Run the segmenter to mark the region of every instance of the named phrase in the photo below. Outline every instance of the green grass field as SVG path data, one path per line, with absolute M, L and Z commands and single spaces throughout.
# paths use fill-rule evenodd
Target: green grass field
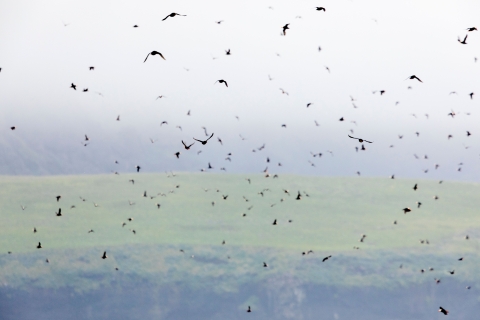
M 463 278 L 474 274 L 480 235 L 479 213 L 480 201 L 478 184 L 377 178 L 332 178 L 291 176 L 287 175 L 274 179 L 262 175 L 200 174 L 180 173 L 173 178 L 162 174 L 139 174 L 125 175 L 65 176 L 43 177 L 2 177 L 0 196 L 2 205 L 0 220 L 0 280 L 12 284 L 34 283 L 39 286 L 70 285 L 81 287 L 98 276 L 107 284 L 111 279 L 102 275 L 118 266 L 123 276 L 147 278 L 154 274 L 168 275 L 170 281 L 184 279 L 187 275 L 201 278 L 234 275 L 238 281 L 253 274 L 260 278 L 275 272 L 284 273 L 295 272 L 300 277 L 320 282 L 337 280 L 344 284 L 384 281 L 398 277 L 398 265 L 403 262 L 410 266 L 400 272 L 410 275 L 409 281 L 416 281 L 418 270 L 434 264 L 447 268 L 460 256 L 465 256 Z M 257 267 L 267 260 L 271 267 L 263 273 L 258 273 Z M 331 271 L 319 275 L 316 271 L 319 265 Z M 309 194 L 299 201 L 295 200 L 298 191 Z M 321 258 L 331 254 L 335 257 L 322 265 Z M 316 254 L 303 257 L 301 252 L 313 250 Z M 99 259 L 105 249 L 110 257 L 106 260 Z M 419 239 L 429 239 L 430 245 L 420 244 Z M 54 214 L 60 207 L 64 216 L 58 217 Z M 404 207 L 412 207 L 412 212 L 403 214 Z M 362 234 L 368 235 L 363 243 L 359 242 Z M 411 190 L 416 182 L 420 188 L 416 191 Z M 417 210 L 416 201 L 422 202 L 421 208 Z M 43 249 L 36 249 L 38 242 L 42 243 Z M 58 194 L 62 196 L 58 204 L 55 198 Z M 145 190 L 149 197 L 142 197 Z M 229 195 L 225 201 L 221 195 Z M 181 247 L 186 254 L 178 252 Z M 128 183 L 133 178 L 136 184 Z M 463 239 L 468 234 L 471 240 Z M 48 257 L 50 264 L 43 262 Z M 271 225 L 276 218 L 277 225 Z

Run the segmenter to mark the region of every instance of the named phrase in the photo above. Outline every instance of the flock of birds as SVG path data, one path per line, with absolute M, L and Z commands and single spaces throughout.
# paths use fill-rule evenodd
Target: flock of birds
M 195 143 L 199 143 L 204 146 L 214 137 L 214 133 L 208 134 L 204 127 L 206 139 L 203 140 L 193 137 L 193 142 L 188 141 L 186 142 L 182 140 L 178 143 L 188 152 Z M 347 134 L 346 137 L 356 140 L 361 144 L 361 147 L 355 147 L 356 151 L 365 151 L 366 149 L 364 143 L 371 144 L 375 142 L 364 138 L 355 137 L 352 135 L 354 130 L 350 130 L 351 134 Z M 154 50 L 149 52 L 143 62 L 146 63 L 150 56 L 151 59 L 157 56 L 166 61 L 166 57 L 159 51 Z M 478 30 L 476 27 L 470 27 L 466 29 L 469 32 L 462 38 L 458 37 L 458 42 L 463 45 L 467 45 L 468 33 L 473 32 Z M 288 30 L 290 30 L 290 23 L 287 23 L 279 28 L 282 36 L 288 36 Z M 173 12 L 165 17 L 162 21 L 178 17 L 186 17 L 186 15 L 180 14 Z M 225 85 L 225 89 L 229 88 L 227 81 L 224 79 L 218 79 L 212 84 L 221 84 Z M 417 75 L 411 75 L 404 80 L 414 80 L 423 83 L 423 82 Z M 298 191 L 298 193 L 294 200 L 302 200 L 302 196 L 309 196 L 309 194 Z M 325 7 L 317 7 L 312 9 L 323 13 L 321 14 L 326 14 L 327 11 Z M 90 139 L 86 133 L 82 144 L 85 146 L 89 145 Z M 449 315 L 449 311 L 442 307 L 437 310 L 445 315 Z M 406 207 L 401 210 L 406 214 L 412 211 L 411 207 Z M 103 260 L 108 258 L 106 250 L 99 257 Z M 373 94 L 380 93 L 378 94 L 383 95 L 387 92 L 384 90 L 373 91 Z M 58 217 L 62 216 L 62 209 L 60 207 L 55 214 Z M 267 167 L 264 171 L 266 178 L 271 177 Z M 71 82 L 70 88 L 76 91 L 77 89 L 77 85 Z M 359 241 L 363 243 L 368 235 L 363 234 Z M 333 255 L 328 255 L 321 260 L 325 262 L 330 259 Z M 452 109 L 452 112 L 447 115 L 453 118 L 457 115 Z M 60 195 L 55 196 L 56 202 L 60 202 L 62 196 Z M 313 254 L 312 250 L 302 252 L 303 255 Z M 429 244 L 428 238 L 424 240 L 420 240 L 422 244 Z M 135 168 L 136 172 L 140 172 L 142 166 L 138 165 Z M 40 241 L 38 242 L 37 249 L 42 249 L 43 247 Z M 180 158 L 180 150 L 174 154 L 176 158 Z M 412 189 L 416 192 L 418 189 L 418 184 L 415 184 Z M 229 49 L 225 51 L 225 55 L 231 55 L 231 50 Z M 422 203 L 417 201 L 417 210 L 421 207 Z M 269 266 L 267 262 L 263 262 L 263 267 L 268 268 Z M 91 71 L 95 70 L 94 65 L 87 68 Z M 248 306 L 246 312 L 252 312 L 251 306 Z M 288 190 L 283 189 L 283 193 L 290 195 Z M 220 25 L 224 20 L 216 21 L 214 22 Z M 469 93 L 470 99 L 473 99 L 474 93 Z M 10 130 L 16 130 L 17 126 L 11 126 Z M 271 225 L 277 225 L 277 219 L 275 219 Z M 282 93 L 288 95 L 287 91 L 280 89 Z M 223 195 L 223 200 L 227 200 L 228 195 Z M 448 271 L 452 276 L 455 272 L 455 270 Z M 436 284 L 440 283 L 440 279 L 435 278 Z M 472 135 L 470 131 L 466 131 L 468 137 Z M 307 103 L 306 108 L 310 107 L 313 103 Z M 312 155 L 315 156 L 322 157 L 321 153 Z M 207 168 L 212 169 L 213 168 L 209 162 Z M 162 125 L 166 125 L 169 123 L 165 121 L 160 124 Z M 82 92 L 88 92 L 88 88 L 84 88 Z M 132 179 L 128 181 L 134 184 L 136 181 Z M 33 228 L 33 232 L 37 234 L 37 228 Z M 469 240 L 470 236 L 466 235 L 464 239 Z M 166 97 L 161 95 L 156 98 L 159 99 Z M 93 228 L 87 232 L 90 233 L 94 233 Z M 116 119 L 116 121 L 120 121 L 120 114 Z M 222 140 L 218 137 L 218 142 L 222 144 Z M 157 208 L 160 209 L 161 205 L 156 203 Z M 22 205 L 21 209 L 25 211 L 26 207 Z M 343 117 L 338 120 L 341 121 L 346 121 Z M 147 198 L 147 194 L 146 190 L 143 196 Z M 257 150 L 261 150 L 266 146 L 264 145 Z M 263 196 L 264 190 L 258 193 Z M 150 139 L 153 144 L 157 140 Z M 361 248 L 355 245 L 354 249 L 359 249 Z M 352 103 L 356 100 L 351 96 Z M 222 246 L 227 242 L 223 239 Z M 395 179 L 395 175 L 393 175 L 389 178 Z M 247 179 L 248 183 L 250 184 L 252 180 Z M 286 128 L 286 124 L 282 124 L 282 127 Z M 129 205 L 133 205 L 133 202 L 129 201 Z M 458 259 L 459 261 L 463 261 L 463 257 Z M 134 25 L 133 28 L 138 28 L 138 25 Z M 274 175 L 273 178 L 278 178 L 278 175 Z M 435 196 L 435 200 L 437 200 L 439 196 Z M 212 206 L 214 206 L 216 202 L 212 202 Z M 94 203 L 95 207 L 97 207 L 98 203 Z M 122 227 L 126 226 L 125 221 L 122 226 Z M 421 272 L 425 272 L 427 270 L 422 269 Z M 456 92 L 452 92 L 449 94 L 456 94 Z M 64 26 L 68 26 L 70 24 L 64 24 Z M 190 116 L 190 111 L 186 114 Z M 267 163 L 271 161 L 267 158 Z M 129 218 L 130 222 L 134 218 Z M 392 223 L 397 224 L 397 220 Z M 49 263 L 48 258 L 45 262 Z M 398 137 L 402 139 L 403 135 Z M 291 223 L 292 219 L 287 222 Z M 360 171 L 356 174 L 360 175 Z M 132 233 L 136 233 L 134 229 Z M 399 268 L 403 268 L 402 264 Z M 430 267 L 430 271 L 434 270 Z M 0 67 L 0 72 L 3 70 Z M 469 285 L 467 289 L 471 288 Z M 331 71 L 326 67 L 329 72 Z M 434 168 L 437 169 L 438 165 Z M 417 131 L 417 137 L 419 134 Z M 174 176 L 173 172 L 171 176 Z M 85 202 L 85 199 L 81 200 Z M 183 252 L 185 251 L 181 250 L 179 251 Z M 448 137 L 450 140 L 451 136 Z M 270 81 L 271 79 L 269 75 Z M 426 115 L 427 119 L 428 115 Z

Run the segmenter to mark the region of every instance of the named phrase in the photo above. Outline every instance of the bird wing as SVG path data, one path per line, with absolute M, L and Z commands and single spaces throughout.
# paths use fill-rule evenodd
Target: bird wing
M 150 54 L 151 53 L 149 53 L 144 61 L 144 64 L 146 62 Z
M 186 144 L 182 141 L 184 140 L 181 141 L 184 146 L 187 147 Z
M 160 57 L 165 60 L 166 60 L 162 54 L 163 53 L 159 53 Z
M 193 138 L 194 140 L 199 142 L 203 142 L 203 141 Z
M 212 133 L 210 137 L 205 141 L 207 141 L 213 137 L 214 133 Z
M 356 140 L 360 139 L 358 138 L 353 137 L 349 135 L 347 136 L 353 139 L 358 139 Z
M 468 34 L 467 34 L 464 39 L 463 42 L 465 42 L 468 36 Z
M 228 86 L 228 85 L 226 81 L 224 81 L 224 82 L 226 86 L 227 88 Z
M 162 20 L 162 21 L 166 20 L 170 15 L 168 15 L 163 19 Z
M 369 143 L 373 143 L 373 142 L 365 140 L 362 141 Z

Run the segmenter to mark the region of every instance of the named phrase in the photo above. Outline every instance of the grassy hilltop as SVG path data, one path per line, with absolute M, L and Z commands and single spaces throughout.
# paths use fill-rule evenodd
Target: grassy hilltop
M 348 285 L 401 283 L 424 280 L 418 270 L 432 266 L 443 276 L 448 268 L 457 268 L 457 275 L 463 279 L 475 278 L 474 266 L 480 261 L 475 254 L 480 236 L 480 227 L 478 215 L 480 186 L 476 184 L 432 181 L 417 181 L 382 178 L 327 178 L 281 175 L 278 179 L 266 178 L 262 175 L 200 174 L 180 173 L 173 177 L 162 174 L 138 174 L 115 175 L 32 177 L 3 177 L 0 192 L 2 207 L 0 230 L 0 281 L 11 286 L 25 285 L 90 288 L 122 278 L 161 282 L 213 278 L 225 280 L 225 290 L 236 282 L 244 282 L 253 277 L 260 279 L 277 274 L 292 274 L 308 282 Z M 99 258 L 105 249 L 109 257 L 106 261 Z M 332 254 L 333 258 L 322 264 L 322 257 Z M 457 260 L 461 255 L 467 257 L 459 267 Z M 412 207 L 412 212 L 403 215 L 404 207 Z M 54 214 L 60 207 L 64 216 L 58 217 Z M 263 260 L 269 263 L 269 269 L 262 269 Z M 429 245 L 419 243 L 420 239 L 428 239 Z M 313 250 L 314 254 L 301 256 L 307 250 Z M 364 242 L 358 242 L 362 234 L 367 234 Z M 303 199 L 295 200 L 299 190 Z M 36 249 L 38 242 L 42 243 L 43 249 Z M 416 192 L 412 189 L 415 182 L 419 188 Z M 55 198 L 58 194 L 62 196 L 58 204 Z M 470 235 L 470 241 L 464 240 L 466 234 Z M 417 210 L 416 201 L 423 203 Z M 397 270 L 402 262 L 405 269 Z M 278 225 L 271 225 L 275 218 Z

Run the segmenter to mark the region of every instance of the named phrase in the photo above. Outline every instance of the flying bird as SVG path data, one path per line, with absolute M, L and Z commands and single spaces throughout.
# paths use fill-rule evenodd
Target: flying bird
M 149 53 L 144 61 L 144 63 L 145 63 L 150 55 L 159 55 L 162 59 L 166 60 L 163 55 L 159 52 L 157 51 L 153 51 Z
M 163 21 L 170 17 L 181 16 L 185 16 L 187 15 L 183 15 L 176 13 L 172 13 L 168 15 L 163 19 L 161 20 Z
M 283 34 L 285 37 L 286 33 L 286 30 L 290 29 L 289 28 L 289 23 L 285 24 L 282 28 L 283 30 Z
M 106 259 L 108 257 L 106 253 L 106 252 L 105 250 L 101 258 L 104 259 Z
M 449 311 L 440 306 L 438 311 L 444 314 L 444 315 L 448 315 Z
M 201 143 L 203 144 L 201 145 L 205 145 L 208 141 L 210 139 L 213 137 L 214 133 L 212 133 L 209 138 L 208 138 L 205 140 L 204 141 L 193 138 L 195 140 Z
M 189 150 L 192 145 L 193 147 L 193 145 L 195 142 L 187 146 L 182 139 L 182 144 L 183 144 L 185 149 L 188 150 Z
M 420 80 L 416 75 L 413 75 L 408 78 L 408 79 L 413 80 L 414 79 L 418 80 L 418 81 L 423 83 L 424 82 Z
M 316 7 L 316 11 L 322 11 L 326 12 L 326 9 L 323 7 Z
M 457 40 L 459 43 L 464 44 L 468 44 L 466 42 L 468 35 L 468 33 L 462 41 L 459 37 Z
M 476 31 L 477 31 L 477 28 L 476 27 L 472 27 L 470 28 L 465 29 L 469 32 Z
M 357 139 L 360 143 L 366 142 L 369 143 L 373 143 L 370 141 L 364 140 L 364 139 L 352 137 L 352 136 L 349 135 L 347 136 L 353 139 Z
M 220 83 L 224 83 L 226 86 L 227 88 L 228 86 L 228 85 L 226 81 L 222 79 L 218 80 L 214 83 L 214 84 L 218 82 Z

